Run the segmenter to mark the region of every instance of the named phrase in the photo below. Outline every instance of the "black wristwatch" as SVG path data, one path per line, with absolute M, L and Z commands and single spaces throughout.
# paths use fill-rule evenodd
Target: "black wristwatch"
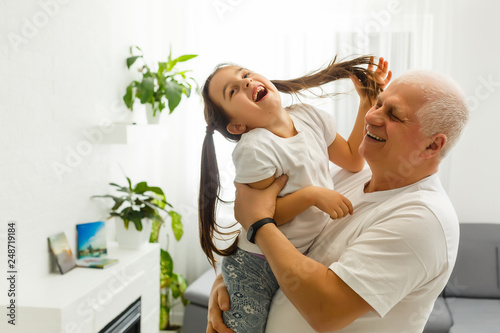
M 265 218 L 256 222 L 248 229 L 247 236 L 248 241 L 255 244 L 255 239 L 256 233 L 260 227 L 261 228 L 264 225 L 270 223 L 274 223 L 272 224 L 277 225 L 273 218 Z

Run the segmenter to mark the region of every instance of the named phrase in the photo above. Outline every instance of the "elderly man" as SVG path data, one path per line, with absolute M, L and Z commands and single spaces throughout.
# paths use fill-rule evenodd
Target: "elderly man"
M 459 229 L 457 216 L 436 174 L 441 160 L 456 142 L 468 118 L 468 110 L 463 93 L 451 80 L 436 73 L 417 71 L 403 75 L 392 83 L 378 98 L 376 103 L 365 116 L 366 133 L 359 149 L 369 167 L 356 174 L 341 170 L 334 175 L 335 189 L 350 199 L 354 207 L 354 214 L 329 223 L 305 256 L 294 248 L 273 223 L 255 223 L 263 218 L 273 218 L 276 196 L 286 182 L 286 176 L 279 177 L 267 190 L 260 191 L 238 184 L 235 206 L 235 216 L 245 229 L 252 228 L 256 243 L 262 250 L 276 277 L 281 289 L 274 298 L 265 332 L 278 333 L 331 332 L 421 332 L 433 307 L 434 301 L 445 286 L 453 268 L 457 254 Z M 229 298 L 220 276 L 215 282 L 210 299 L 208 332 L 232 332 L 222 324 L 221 311 L 228 308 Z

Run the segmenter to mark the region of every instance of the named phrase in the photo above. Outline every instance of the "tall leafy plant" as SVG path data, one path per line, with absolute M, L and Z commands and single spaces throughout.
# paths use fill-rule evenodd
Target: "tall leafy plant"
M 129 69 L 137 60 L 141 60 L 142 64 L 138 69 L 142 74 L 142 81 L 133 80 L 126 88 L 126 94 L 122 97 L 128 109 L 133 110 L 134 99 L 139 99 L 141 104 L 151 103 L 153 110 L 153 116 L 157 112 L 161 112 L 168 106 L 170 115 L 179 104 L 183 95 L 190 98 L 192 90 L 199 91 L 198 85 L 194 78 L 187 75 L 190 70 L 186 70 L 180 71 L 177 67 L 178 63 L 185 62 L 198 56 L 191 54 L 183 55 L 173 59 L 171 48 L 166 62 L 158 62 L 158 67 L 157 71 L 153 71 L 144 61 L 142 51 L 138 46 L 130 47 L 130 52 L 131 56 L 126 59 L 126 64 Z
M 142 220 L 146 218 L 152 220 L 152 228 L 149 241 L 152 243 L 158 243 L 161 228 L 165 222 L 165 216 L 168 215 L 171 220 L 171 227 L 176 241 L 180 240 L 183 234 L 182 216 L 172 209 L 167 208 L 174 208 L 166 199 L 163 191 L 160 187 L 154 186 L 150 186 L 145 182 L 140 182 L 133 186 L 131 180 L 127 177 L 128 186 L 122 186 L 115 183 L 109 183 L 117 192 L 124 194 L 112 195 L 97 195 L 92 198 L 111 198 L 114 203 L 110 210 L 110 217 L 119 217 L 123 222 L 127 230 L 131 221 L 139 232 L 143 229 Z M 173 329 L 177 327 L 171 323 L 171 311 L 178 301 L 186 305 L 187 301 L 184 297 L 184 293 L 187 287 L 187 281 L 182 275 L 174 272 L 174 262 L 168 250 L 160 249 L 160 299 L 160 329 Z

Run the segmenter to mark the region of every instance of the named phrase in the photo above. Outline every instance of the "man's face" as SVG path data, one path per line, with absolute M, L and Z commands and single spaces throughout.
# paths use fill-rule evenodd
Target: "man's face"
M 361 155 L 365 158 L 372 169 L 376 168 L 389 171 L 397 172 L 402 164 L 415 166 L 421 162 L 420 153 L 425 150 L 430 140 L 421 133 L 416 113 L 425 102 L 422 91 L 407 84 L 396 81 L 377 97 L 377 103 L 367 113 L 365 117 L 366 133 L 359 149 Z

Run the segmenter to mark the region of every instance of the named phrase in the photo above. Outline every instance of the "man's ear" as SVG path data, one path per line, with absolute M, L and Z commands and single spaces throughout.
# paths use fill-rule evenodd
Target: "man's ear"
M 232 134 L 237 135 L 245 133 L 246 129 L 246 125 L 234 122 L 232 122 L 228 124 L 226 128 L 228 132 Z
M 421 157 L 425 159 L 433 157 L 439 154 L 445 145 L 447 141 L 447 138 L 445 134 L 441 133 L 433 135 L 428 145 L 425 150 L 421 153 Z

